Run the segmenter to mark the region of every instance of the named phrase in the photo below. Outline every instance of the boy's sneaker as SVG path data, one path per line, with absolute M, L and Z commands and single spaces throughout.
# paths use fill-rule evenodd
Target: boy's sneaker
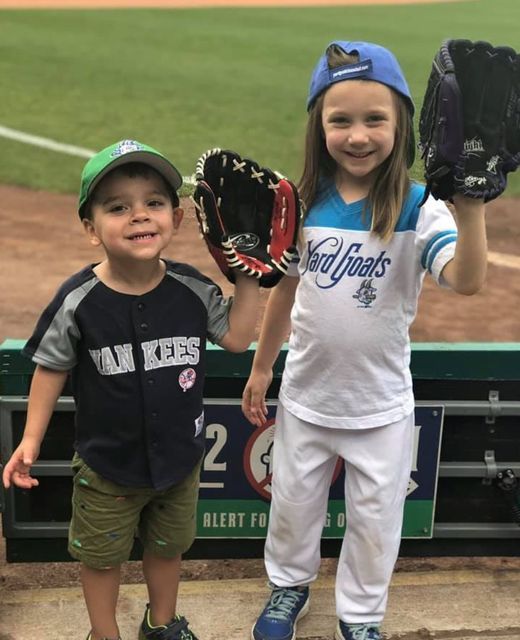
M 139 640 L 198 640 L 191 630 L 189 629 L 187 620 L 182 616 L 177 615 L 166 625 L 152 626 L 150 618 L 150 608 L 148 603 L 139 632 Z
M 295 640 L 296 622 L 308 612 L 309 606 L 309 587 L 274 587 L 268 602 L 253 627 L 251 636 L 253 640 Z
M 379 623 L 348 624 L 339 620 L 335 635 L 335 640 L 381 640 L 381 635 L 379 629 Z

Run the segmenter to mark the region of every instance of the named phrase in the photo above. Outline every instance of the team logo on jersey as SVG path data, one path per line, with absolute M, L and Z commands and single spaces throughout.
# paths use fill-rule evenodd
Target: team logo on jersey
M 306 262 L 302 274 L 313 277 L 316 284 L 320 289 L 329 289 L 335 286 L 345 278 L 363 277 L 367 280 L 384 277 L 392 261 L 386 250 L 380 251 L 376 256 L 365 254 L 366 248 L 364 244 L 360 242 L 351 243 L 347 245 L 343 238 L 331 235 L 318 241 L 307 241 Z
M 236 251 L 245 252 L 252 250 L 259 244 L 259 239 L 257 235 L 249 232 L 243 232 L 245 233 L 235 234 L 230 236 L 229 240 Z
M 352 297 L 358 300 L 361 303 L 358 306 L 365 308 L 370 307 L 372 303 L 376 298 L 375 292 L 377 289 L 372 286 L 372 278 L 368 279 L 365 279 L 354 295 Z
M 196 372 L 193 368 L 187 368 L 180 372 L 178 380 L 180 386 L 184 392 L 193 387 L 195 383 L 197 377 Z
M 112 157 L 118 157 L 130 152 L 140 151 L 143 150 L 143 146 L 139 142 L 132 140 L 127 139 L 120 142 L 116 148 L 111 154 Z

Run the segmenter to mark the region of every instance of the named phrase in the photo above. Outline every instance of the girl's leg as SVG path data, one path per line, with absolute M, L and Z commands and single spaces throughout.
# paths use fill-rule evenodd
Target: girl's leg
M 174 558 L 168 558 L 154 555 L 146 550 L 143 555 L 143 571 L 148 590 L 151 622 L 152 626 L 167 625 L 170 623 L 176 612 L 176 605 L 180 575 L 181 555 Z
M 400 545 L 404 505 L 411 471 L 413 447 L 414 417 L 414 413 L 400 421 L 383 427 L 343 432 L 342 445 L 340 452 L 346 461 L 345 494 L 347 527 L 339 559 L 336 584 L 336 606 L 339 619 L 347 623 L 381 622 L 385 612 L 389 585 Z
M 104 569 L 96 569 L 81 563 L 80 573 L 85 601 L 91 625 L 91 634 L 92 640 L 97 640 L 101 638 L 107 638 L 117 640 L 119 636 L 119 631 L 116 619 L 116 607 L 119 593 L 120 575 L 120 566 Z
M 287 411 L 279 404 L 276 417 L 276 424 L 273 447 L 271 501 L 268 531 L 265 548 L 265 565 L 270 582 L 279 587 L 290 587 L 306 585 L 316 579 L 320 563 L 320 542 L 328 505 L 328 494 L 337 456 L 329 446 L 329 429 L 310 424 L 299 419 Z

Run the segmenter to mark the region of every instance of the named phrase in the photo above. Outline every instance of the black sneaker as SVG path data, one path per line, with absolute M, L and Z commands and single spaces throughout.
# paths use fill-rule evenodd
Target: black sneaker
M 151 626 L 150 617 L 150 609 L 149 604 L 147 604 L 143 620 L 139 632 L 139 640 L 199 640 L 188 627 L 188 621 L 183 616 L 177 615 L 166 625 Z

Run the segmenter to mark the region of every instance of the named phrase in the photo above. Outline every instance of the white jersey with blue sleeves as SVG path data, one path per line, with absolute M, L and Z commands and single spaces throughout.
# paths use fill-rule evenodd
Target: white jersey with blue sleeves
M 391 241 L 386 243 L 370 232 L 370 215 L 364 212 L 365 200 L 346 205 L 333 184 L 328 187 L 309 211 L 304 224 L 298 264 L 292 266 L 292 274 L 300 277 L 291 317 L 292 329 L 279 398 L 286 408 L 299 418 L 312 423 L 335 428 L 366 428 L 384 425 L 401 419 L 413 411 L 414 403 L 411 374 L 409 328 L 416 314 L 418 298 L 425 273 L 429 273 L 442 285 L 441 271 L 453 257 L 457 235 L 455 222 L 445 204 L 430 197 L 423 206 L 419 206 L 424 194 L 424 186 L 413 184 L 404 205 Z

